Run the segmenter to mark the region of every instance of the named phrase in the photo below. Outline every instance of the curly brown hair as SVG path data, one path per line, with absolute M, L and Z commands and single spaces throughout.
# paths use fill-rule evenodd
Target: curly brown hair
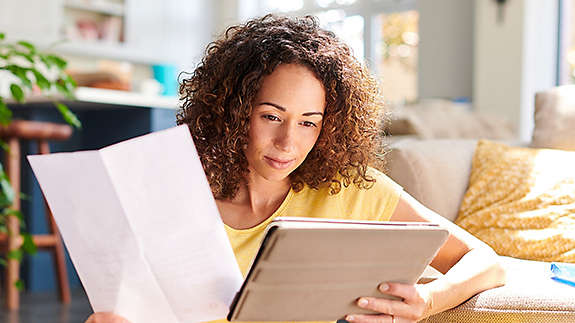
M 293 188 L 297 193 L 306 185 L 316 189 L 323 185 L 330 185 L 330 194 L 337 194 L 341 189 L 341 185 L 347 186 L 353 183 L 362 188 L 369 188 L 376 180 L 367 174 L 367 166 L 377 160 L 376 148 L 384 149 L 378 139 L 379 121 L 383 121 L 379 87 L 366 68 L 355 59 L 350 49 L 331 32 L 320 28 L 316 17 L 308 16 L 295 18 L 273 15 L 266 15 L 243 24 L 230 27 L 220 38 L 208 45 L 204 58 L 189 78 L 181 80 L 180 94 L 183 104 L 177 115 L 177 123 L 188 125 L 212 190 L 216 199 L 233 199 L 249 170 L 244 151 L 248 143 L 248 133 L 252 105 L 263 78 L 271 73 L 279 64 L 296 63 L 308 67 L 322 83 L 326 91 L 326 108 L 321 133 L 314 147 L 300 166 L 289 175 Z

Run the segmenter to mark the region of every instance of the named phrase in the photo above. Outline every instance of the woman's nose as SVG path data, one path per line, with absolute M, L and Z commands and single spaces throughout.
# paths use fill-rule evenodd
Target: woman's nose
M 274 140 L 274 144 L 277 149 L 282 151 L 289 152 L 293 150 L 294 141 L 295 127 L 286 122 L 279 128 Z

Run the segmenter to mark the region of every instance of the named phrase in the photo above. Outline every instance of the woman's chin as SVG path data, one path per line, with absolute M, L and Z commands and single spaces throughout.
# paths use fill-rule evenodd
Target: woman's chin
M 283 181 L 288 180 L 290 174 L 293 170 L 291 169 L 279 170 L 268 167 L 264 167 L 266 168 L 259 170 L 261 171 L 255 170 L 254 173 L 268 181 L 279 182 Z
M 267 176 L 264 176 L 265 179 L 269 181 L 271 181 L 278 182 L 287 180 L 291 172 L 287 172 L 280 174 L 279 175 L 277 171 L 271 174 L 267 174 Z

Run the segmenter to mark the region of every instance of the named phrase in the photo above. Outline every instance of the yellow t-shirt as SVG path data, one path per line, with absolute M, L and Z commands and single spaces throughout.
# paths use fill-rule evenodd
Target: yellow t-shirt
M 299 192 L 290 191 L 278 209 L 267 219 L 258 225 L 249 229 L 237 230 L 226 225 L 225 228 L 234 251 L 235 256 L 243 276 L 245 277 L 251 263 L 257 252 L 266 227 L 274 218 L 281 216 L 324 218 L 354 220 L 388 221 L 393 213 L 398 203 L 402 188 L 382 173 L 370 167 L 368 174 L 377 180 L 370 189 L 360 189 L 354 183 L 347 187 L 342 186 L 341 190 L 338 194 L 330 195 L 328 187 L 317 190 L 306 187 Z M 212 323 L 222 323 L 227 321 L 223 319 Z

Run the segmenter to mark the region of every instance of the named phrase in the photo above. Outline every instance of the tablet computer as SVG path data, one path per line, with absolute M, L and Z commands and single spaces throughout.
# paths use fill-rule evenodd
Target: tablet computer
M 356 299 L 362 296 L 391 297 L 378 291 L 378 285 L 383 282 L 396 282 L 414 284 L 434 257 L 449 235 L 447 230 L 435 224 L 414 222 L 383 222 L 367 221 L 363 222 L 325 219 L 285 217 L 275 219 L 268 226 L 258 252 L 239 291 L 232 302 L 228 316 L 228 321 L 334 321 L 352 313 L 374 313 L 355 306 Z

